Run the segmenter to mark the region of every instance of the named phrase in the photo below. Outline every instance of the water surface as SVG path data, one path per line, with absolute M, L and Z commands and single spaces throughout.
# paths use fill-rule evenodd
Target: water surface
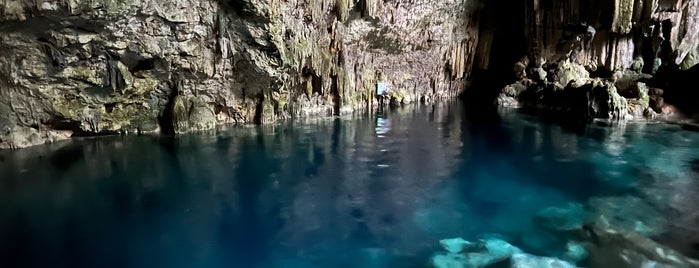
M 699 157 L 699 135 L 667 124 L 628 123 L 611 127 L 590 125 L 571 129 L 508 109 L 492 115 L 483 111 L 465 111 L 463 106 L 453 102 L 433 105 L 419 105 L 336 118 L 288 122 L 272 126 L 227 128 L 214 133 L 196 133 L 178 137 L 128 136 L 88 138 L 13 151 L 0 151 L 0 267 L 426 267 L 432 254 L 440 250 L 438 239 L 460 236 L 470 240 L 486 234 L 498 234 L 532 254 L 559 255 L 566 241 L 538 223 L 535 214 L 544 208 L 579 203 L 645 230 L 659 240 L 671 240 L 693 231 L 690 217 L 679 217 L 678 223 L 667 223 L 668 212 L 681 216 L 696 210 L 696 161 Z M 691 249 L 692 241 L 680 241 L 670 246 L 680 249 Z M 623 210 L 630 200 L 637 200 L 638 206 Z

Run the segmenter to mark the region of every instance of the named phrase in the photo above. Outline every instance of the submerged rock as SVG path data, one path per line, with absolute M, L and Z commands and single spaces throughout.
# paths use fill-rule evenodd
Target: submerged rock
M 534 268 L 532 267 L 541 268 L 573 268 L 577 266 L 566 261 L 561 260 L 556 258 L 535 256 L 530 254 L 524 253 L 520 253 L 512 255 L 511 260 L 512 263 L 510 267 L 515 268 Z
M 541 210 L 536 213 L 536 218 L 543 226 L 553 230 L 563 230 L 561 231 L 573 230 L 581 228 L 586 219 L 587 213 L 582 204 L 570 202 L 558 207 L 549 207 Z
M 582 243 L 570 241 L 566 243 L 566 252 L 562 258 L 568 261 L 575 263 L 585 260 L 589 255 L 585 247 Z
M 576 267 L 575 265 L 563 260 L 555 258 L 535 256 L 524 252 L 520 249 L 501 239 L 495 237 L 491 237 L 480 240 L 478 247 L 471 247 L 472 252 L 466 252 L 458 253 L 451 251 L 447 253 L 440 253 L 433 256 L 431 262 L 434 267 L 443 268 L 483 268 L 487 267 L 491 268 L 500 267 L 523 268 L 535 267 L 548 268 L 558 268 Z M 450 241 L 456 241 L 460 243 L 465 240 L 460 238 L 456 239 L 450 239 Z M 470 245 L 476 243 L 468 242 Z M 450 249 L 441 244 L 448 250 Z
M 610 267 L 627 268 L 650 267 L 684 267 L 688 268 L 699 267 L 699 261 L 688 258 L 676 251 L 661 245 L 645 236 L 633 231 L 619 231 L 609 228 L 605 228 L 592 225 L 587 225 L 584 229 L 589 242 L 585 244 L 586 248 L 589 253 L 588 263 L 590 268 L 603 268 Z
M 468 241 L 467 241 L 462 238 L 453 238 L 449 239 L 444 239 L 439 241 L 441 246 L 446 250 L 451 253 L 459 253 L 470 247 L 472 247 L 476 245 L 475 243 Z
M 589 201 L 590 212 L 593 216 L 591 220 L 603 228 L 609 228 L 617 230 L 625 230 L 632 231 L 649 236 L 658 234 L 662 232 L 668 223 L 667 219 L 655 208 L 641 198 L 630 196 L 622 196 L 618 197 L 607 197 L 591 198 Z

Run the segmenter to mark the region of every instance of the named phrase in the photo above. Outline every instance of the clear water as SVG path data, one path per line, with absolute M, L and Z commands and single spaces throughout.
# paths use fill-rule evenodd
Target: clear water
M 282 123 L 274 126 L 232 128 L 214 133 L 197 133 L 176 138 L 141 136 L 89 138 L 13 151 L 0 151 L 0 267 L 426 267 L 432 254 L 440 250 L 438 240 L 451 237 L 471 239 L 496 232 L 532 254 L 557 255 L 566 241 L 537 223 L 535 214 L 543 208 L 574 202 L 586 204 L 593 198 L 636 196 L 656 210 L 628 216 L 635 222 L 640 216 L 647 226 L 664 220 L 664 206 L 680 211 L 698 211 L 690 197 L 697 196 L 695 162 L 699 157 L 699 135 L 667 124 L 630 123 L 610 127 L 592 126 L 570 129 L 510 110 L 492 114 L 482 111 L 464 111 L 462 105 L 445 103 L 434 105 L 421 105 L 347 117 Z

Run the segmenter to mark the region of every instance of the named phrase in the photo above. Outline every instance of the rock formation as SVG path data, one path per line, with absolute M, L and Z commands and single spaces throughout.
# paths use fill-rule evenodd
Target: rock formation
M 475 1 L 456 0 L 430 1 L 394 1 L 294 0 L 290 1 L 226 0 L 88 0 L 5 0 L 0 3 L 0 121 L 0 148 L 24 147 L 78 135 L 114 133 L 152 132 L 177 133 L 207 129 L 223 123 L 265 123 L 293 116 L 338 114 L 375 105 L 376 84 L 380 81 L 392 84 L 391 101 L 397 103 L 456 96 L 468 76 L 478 38 L 474 14 L 478 7 Z
M 586 118 L 606 118 L 653 117 L 656 113 L 667 114 L 675 110 L 664 105 L 662 94 L 664 88 L 671 91 L 677 87 L 668 86 L 667 82 L 696 64 L 696 54 L 699 47 L 699 2 L 688 0 L 657 0 L 651 1 L 625 0 L 605 1 L 601 0 L 587 1 L 570 0 L 560 1 L 536 1 L 527 1 L 525 18 L 528 54 L 526 59 L 515 65 L 514 70 L 520 81 L 504 88 L 497 101 L 500 105 L 508 106 L 531 105 L 558 111 L 567 111 Z M 656 79 L 651 75 L 663 72 L 671 74 Z
M 560 1 L 484 0 L 361 0 L 357 1 L 333 0 L 142 0 L 4 0 L 0 2 L 0 140 L 0 148 L 23 147 L 80 135 L 160 132 L 169 134 L 208 129 L 224 123 L 269 123 L 278 119 L 311 115 L 336 115 L 378 105 L 376 97 L 377 83 L 390 84 L 389 103 L 397 104 L 455 96 L 465 89 L 469 80 L 488 70 L 493 75 L 481 77 L 504 84 L 520 79 L 500 92 L 497 103 L 509 106 L 528 105 L 590 117 L 622 118 L 648 116 L 675 111 L 665 100 L 686 100 L 682 87 L 667 82 L 695 65 L 699 58 L 699 3 L 691 0 L 566 0 Z M 499 93 L 476 87 L 472 90 L 493 97 Z M 476 101 L 492 103 L 492 98 Z

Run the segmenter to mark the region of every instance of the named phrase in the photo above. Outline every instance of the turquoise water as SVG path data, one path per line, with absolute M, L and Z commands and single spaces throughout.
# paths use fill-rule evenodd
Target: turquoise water
M 677 240 L 697 225 L 690 212 L 696 212 L 699 135 L 671 125 L 656 123 L 629 123 L 611 126 L 563 126 L 510 110 L 494 112 L 466 110 L 455 102 L 383 110 L 346 117 L 291 122 L 259 127 L 238 127 L 177 137 L 127 136 L 88 138 L 14 151 L 0 151 L 0 267 L 427 267 L 431 256 L 441 250 L 439 239 L 458 237 L 473 240 L 488 234 L 496 234 L 533 255 L 561 256 L 567 240 L 541 222 L 537 213 L 549 207 L 582 206 L 591 213 L 610 217 L 618 226 L 634 229 L 689 254 L 695 242 Z

